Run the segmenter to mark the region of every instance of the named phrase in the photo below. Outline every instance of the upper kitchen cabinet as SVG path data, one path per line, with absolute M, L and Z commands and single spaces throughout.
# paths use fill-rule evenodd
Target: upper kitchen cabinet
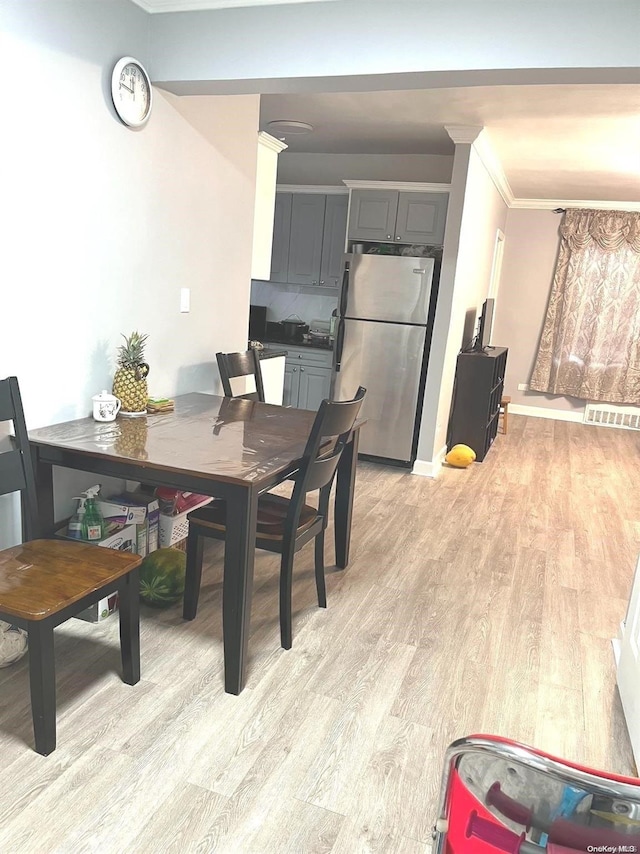
M 274 229 L 274 207 L 276 192 L 277 159 L 279 154 L 287 145 L 264 132 L 258 132 L 256 175 L 256 190 L 254 210 L 254 225 L 251 272 L 252 278 L 267 278 L 271 268 L 272 248 L 272 241 Z
M 289 245 L 291 225 L 292 205 L 292 193 L 276 193 L 275 202 L 271 266 L 270 276 L 260 278 L 268 278 L 272 281 L 286 283 L 287 279 L 289 259 Z
M 339 288 L 342 279 L 348 205 L 348 195 L 327 195 L 326 200 L 320 273 L 320 285 Z
M 270 280 L 276 282 L 338 288 L 341 281 L 342 265 L 346 231 L 348 199 L 345 194 L 278 192 L 276 196 L 272 259 Z
M 309 194 L 292 194 L 292 211 L 289 250 L 288 283 L 316 285 L 320 282 L 320 268 L 322 253 L 323 233 L 326 199 L 325 195 Z
M 381 189 L 352 189 L 348 231 L 348 240 L 360 240 L 378 242 L 386 242 L 390 241 L 413 244 L 439 245 L 443 244 L 448 200 L 448 193 L 410 192 Z

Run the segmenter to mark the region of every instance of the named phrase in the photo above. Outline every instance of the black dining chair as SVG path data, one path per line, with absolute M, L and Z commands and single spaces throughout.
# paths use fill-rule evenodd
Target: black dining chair
M 289 650 L 292 645 L 292 575 L 294 554 L 312 539 L 315 539 L 315 578 L 319 607 L 326 608 L 326 589 L 324 571 L 324 535 L 328 522 L 330 493 L 342 451 L 348 442 L 366 392 L 361 386 L 352 401 L 322 401 L 308 438 L 299 469 L 291 478 L 294 482 L 291 498 L 266 493 L 259 498 L 257 519 L 256 548 L 281 554 L 280 575 L 280 626 L 282 647 Z M 197 612 L 202 570 L 203 538 L 226 539 L 226 504 L 221 500 L 193 511 L 188 515 L 189 525 L 183 617 L 188 620 L 194 619 Z M 317 508 L 306 504 L 307 493 L 319 491 Z
M 265 396 L 262 376 L 258 354 L 254 348 L 244 352 L 230 353 L 217 352 L 216 357 L 225 397 L 238 397 L 265 402 Z M 247 377 L 253 375 L 255 383 L 255 391 L 242 394 L 233 394 L 231 380 L 235 378 Z
M 56 700 L 54 650 L 54 628 L 89 606 L 117 591 L 119 595 L 120 641 L 124 682 L 133 685 L 140 680 L 138 567 L 142 559 L 138 555 L 85 543 L 54 539 L 37 539 L 39 531 L 36 486 L 28 437 L 17 377 L 0 380 L 0 421 L 11 421 L 15 435 L 11 450 L 0 452 L 0 495 L 20 492 L 22 501 L 23 544 L 0 550 L 0 619 L 26 630 L 28 634 L 30 691 L 36 751 L 45 756 L 56 748 Z

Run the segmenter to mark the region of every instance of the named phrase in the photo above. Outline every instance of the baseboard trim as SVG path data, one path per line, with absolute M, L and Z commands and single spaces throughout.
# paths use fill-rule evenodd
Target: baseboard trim
M 533 417 L 545 418 L 553 420 L 565 421 L 570 422 L 583 423 L 584 413 L 573 411 L 514 404 L 509 404 L 509 413 Z
M 436 455 L 434 461 L 415 460 L 411 473 L 417 475 L 426 477 L 435 478 L 440 474 L 447 451 L 447 448 L 445 444 Z

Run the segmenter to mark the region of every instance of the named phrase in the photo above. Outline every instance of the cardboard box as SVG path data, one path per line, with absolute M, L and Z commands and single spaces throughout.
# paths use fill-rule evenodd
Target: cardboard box
M 123 492 L 100 503 L 103 516 L 107 517 L 103 508 L 103 504 L 108 508 L 126 512 L 127 519 L 136 525 L 136 553 L 143 557 L 159 548 L 159 522 L 160 512 L 158 500 L 150 493 L 141 492 Z M 115 518 L 122 518 L 124 512 L 119 512 Z
M 99 499 L 97 503 L 100 511 L 106 522 L 114 522 L 121 525 L 138 524 L 143 524 L 146 518 L 147 511 L 144 505 L 130 501 L 128 496 L 123 494 L 107 499 Z
M 113 548 L 123 551 L 135 553 L 136 535 L 136 525 L 121 526 L 114 523 L 108 523 L 107 535 L 102 540 L 91 543 L 100 547 Z M 100 622 L 106 619 L 117 610 L 118 596 L 116 591 L 110 594 L 74 616 L 88 622 Z M 55 536 L 67 539 L 73 539 L 77 542 L 87 543 L 87 541 L 68 537 L 66 526 L 56 532 Z

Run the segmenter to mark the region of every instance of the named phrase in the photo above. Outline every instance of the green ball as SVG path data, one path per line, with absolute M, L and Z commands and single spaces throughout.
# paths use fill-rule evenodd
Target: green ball
M 140 597 L 147 603 L 155 607 L 166 607 L 175 603 L 183 598 L 185 584 L 186 562 L 186 554 L 180 550 L 168 548 L 160 548 L 144 558 L 140 566 Z

